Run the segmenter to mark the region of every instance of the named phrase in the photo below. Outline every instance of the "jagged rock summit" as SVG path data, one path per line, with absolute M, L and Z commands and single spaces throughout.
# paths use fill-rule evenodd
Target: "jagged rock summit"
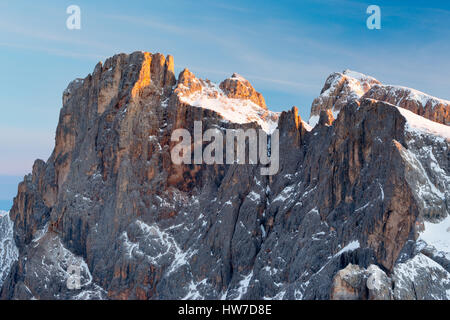
M 7 270 L 0 293 L 2 299 L 357 299 L 449 299 L 450 259 L 448 238 L 450 193 L 449 126 L 424 118 L 419 110 L 403 108 L 365 95 L 380 84 L 375 79 L 350 72 L 330 76 L 321 95 L 313 104 L 312 115 L 318 117 L 314 129 L 299 118 L 297 107 L 277 114 L 269 110 L 260 94 L 237 73 L 219 85 L 196 77 L 187 68 L 175 77 L 173 57 L 136 51 L 117 55 L 96 66 L 92 74 L 71 83 L 64 93 L 53 153 L 47 161 L 37 160 L 32 171 L 20 184 L 10 214 L 17 253 L 3 270 Z M 278 127 L 280 160 L 278 173 L 272 176 L 261 176 L 261 165 L 173 164 L 169 153 L 174 146 L 170 136 L 175 129 L 184 128 L 192 134 L 195 121 L 202 121 L 202 130 L 213 128 L 224 132 L 228 129 L 263 128 L 268 134 Z M 79 269 L 81 288 L 72 288 L 66 284 L 74 267 Z
M 243 99 L 247 99 L 253 102 L 258 105 L 263 109 L 267 109 L 264 97 L 258 92 L 253 88 L 249 81 L 244 78 L 240 75 L 236 73 L 232 73 L 234 74 L 229 78 L 220 83 L 219 87 L 222 89 L 229 98 Z
M 180 74 L 177 86 L 175 92 L 178 96 L 181 102 L 197 107 L 214 111 L 222 116 L 225 120 L 241 124 L 256 122 L 268 133 L 272 132 L 277 126 L 278 114 L 267 109 L 263 96 L 253 88 L 249 81 L 234 73 L 230 78 L 226 79 L 218 85 L 210 81 L 196 78 L 194 74 L 185 68 Z

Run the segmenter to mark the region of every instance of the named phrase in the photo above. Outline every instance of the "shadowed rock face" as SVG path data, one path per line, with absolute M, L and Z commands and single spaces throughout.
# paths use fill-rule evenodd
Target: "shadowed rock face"
M 0 211 L 0 287 L 2 286 L 4 279 L 8 276 L 11 266 L 17 258 L 18 252 L 13 239 L 13 225 L 7 213 L 1 210 Z
M 405 131 L 405 120 L 396 107 L 384 102 L 366 99 L 343 105 L 336 119 L 327 111 L 313 130 L 303 122 L 296 107 L 279 115 L 280 171 L 274 176 L 260 176 L 260 165 L 174 165 L 169 154 L 176 142 L 171 141 L 171 133 L 178 128 L 186 128 L 193 136 L 194 121 L 202 121 L 203 132 L 211 127 L 220 130 L 259 127 L 256 123 L 232 123 L 213 110 L 187 105 L 181 97 L 201 91 L 208 82 L 198 79 L 186 69 L 175 79 L 172 56 L 137 52 L 129 55 L 119 54 L 96 66 L 92 75 L 70 84 L 64 94 L 54 151 L 47 162 L 37 160 L 30 175 L 21 183 L 11 213 L 19 255 L 3 285 L 0 296 L 4 299 L 73 299 L 78 298 L 109 299 L 237 299 L 327 299 L 331 297 L 392 298 L 394 293 L 385 285 L 398 278 L 404 283 L 398 296 L 407 296 L 411 289 L 403 273 L 395 273 L 400 262 L 412 268 L 421 261 L 407 264 L 419 251 L 415 241 L 422 222 L 432 216 L 438 220 L 448 215 L 449 193 L 447 185 L 438 182 L 450 175 L 448 164 L 448 142 L 425 136 L 416 137 Z M 249 100 L 265 109 L 264 100 L 245 79 L 236 75 L 219 85 L 228 98 Z M 434 160 L 443 171 L 435 172 L 429 164 L 424 173 L 405 155 L 405 151 L 422 150 L 418 141 L 426 145 L 432 144 Z M 74 264 L 80 267 L 81 289 L 67 289 L 67 268 Z M 416 182 L 427 178 L 444 196 L 440 198 L 433 193 L 424 198 Z M 374 273 L 383 279 L 382 284 L 366 292 L 367 280 Z M 344 280 L 348 264 L 355 266 L 358 283 Z M 430 154 L 422 152 L 415 158 L 419 164 L 430 160 Z M 447 271 L 433 265 L 436 274 L 444 278 Z M 436 289 L 436 297 L 443 297 L 444 285 Z

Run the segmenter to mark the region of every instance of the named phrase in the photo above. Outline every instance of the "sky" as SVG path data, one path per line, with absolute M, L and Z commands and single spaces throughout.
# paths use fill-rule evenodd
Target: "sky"
M 120 52 L 130 53 L 139 50 L 174 55 L 176 74 L 187 66 L 196 76 L 218 82 L 236 72 L 248 79 L 258 91 L 263 94 L 270 109 L 274 111 L 288 110 L 294 105 L 299 108 L 301 117 L 308 120 L 312 101 L 318 95 L 328 75 L 333 72 L 350 69 L 371 75 L 384 83 L 408 86 L 441 98 L 450 99 L 450 1 L 386 1 L 382 0 L 358 1 L 354 0 L 254 1 L 171 0 L 63 1 L 8 1 L 0 0 L 0 115 L 0 209 L 8 210 L 17 191 L 17 184 L 31 169 L 35 158 L 47 160 L 52 151 L 63 91 L 71 80 L 89 75 L 97 62 Z M 369 5 L 378 5 L 381 10 L 381 30 L 369 30 L 366 26 L 367 15 L 366 10 Z M 67 9 L 72 4 L 81 8 L 81 30 L 70 30 L 66 27 Z

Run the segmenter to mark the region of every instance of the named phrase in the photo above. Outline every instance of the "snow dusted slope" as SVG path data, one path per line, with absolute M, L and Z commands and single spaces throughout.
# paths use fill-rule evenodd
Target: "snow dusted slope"
M 17 260 L 18 256 L 18 250 L 15 244 L 13 237 L 13 224 L 9 217 L 8 212 L 2 211 L 0 209 L 0 288 L 8 274 L 13 263 Z
M 179 96 L 181 101 L 195 107 L 199 107 L 215 111 L 219 114 L 226 120 L 235 123 L 242 124 L 254 122 L 258 123 L 264 131 L 270 134 L 277 128 L 279 114 L 263 108 L 252 101 L 246 99 L 232 98 L 228 97 L 224 91 L 216 84 L 208 80 L 193 78 L 192 82 L 201 89 L 195 91 L 186 89 L 182 84 L 178 84 L 179 90 Z M 236 75 L 235 80 L 248 82 L 242 76 Z
M 58 236 L 48 233 L 48 224 L 44 229 L 38 230 L 32 244 L 37 253 L 36 259 L 30 259 L 30 269 L 39 281 L 38 286 L 50 292 L 48 289 L 57 284 L 66 284 L 70 275 L 69 273 L 70 267 L 80 269 L 80 289 L 69 290 L 63 286 L 60 290 L 60 295 L 55 296 L 49 295 L 39 297 L 34 295 L 35 289 L 33 286 L 27 286 L 26 278 L 21 287 L 28 293 L 30 299 L 72 299 L 76 300 L 97 299 L 105 299 L 106 295 L 105 291 L 93 282 L 92 276 L 86 263 L 81 257 L 75 255 L 63 246 Z M 13 238 L 13 223 L 10 219 L 8 213 L 4 211 L 0 211 L 0 289 L 8 275 L 14 262 L 18 259 L 18 250 Z
M 440 222 L 436 223 L 425 221 L 424 226 L 424 231 L 420 235 L 419 239 L 436 249 L 437 252 L 446 257 L 446 259 L 450 261 L 450 214 L 445 219 Z
M 63 245 L 58 235 L 48 231 L 47 226 L 38 231 L 32 242 L 32 245 L 35 255 L 27 261 L 27 268 L 33 271 L 26 274 L 24 280 L 20 284 L 28 294 L 28 299 L 42 299 L 46 300 L 50 299 L 73 300 L 97 300 L 106 298 L 106 292 L 94 282 L 93 277 L 85 260 L 81 257 L 73 253 Z M 79 278 L 79 288 L 77 288 L 78 284 L 70 281 L 71 274 L 75 276 L 78 272 Z M 53 290 L 54 286 L 59 286 L 56 292 Z M 69 286 L 70 283 L 73 287 Z
M 417 134 L 427 134 L 436 136 L 444 139 L 450 142 L 450 126 L 445 125 L 429 120 L 403 108 L 397 107 L 397 108 L 407 121 L 407 130 Z
M 399 263 L 394 269 L 392 277 L 394 284 L 394 295 L 397 300 L 408 300 L 412 299 L 425 300 L 446 300 L 450 299 L 450 273 L 446 271 L 443 267 L 420 252 L 414 258 L 410 259 L 404 263 Z

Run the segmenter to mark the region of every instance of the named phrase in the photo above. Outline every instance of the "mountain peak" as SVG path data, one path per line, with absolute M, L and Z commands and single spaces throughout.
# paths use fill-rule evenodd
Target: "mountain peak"
M 348 77 L 350 77 L 362 82 L 365 81 L 379 83 L 379 81 L 373 77 L 353 70 L 347 69 L 343 71 L 342 74 Z
M 266 103 L 264 98 L 261 93 L 257 92 L 250 83 L 250 82 L 240 75 L 234 72 L 231 78 L 226 79 L 220 83 L 220 87 L 229 98 L 233 98 L 250 100 L 264 109 L 267 109 Z
M 416 90 L 399 86 L 385 85 L 373 77 L 364 74 L 353 70 L 346 69 L 341 73 L 332 73 L 326 80 L 323 88 L 319 97 L 314 100 L 311 106 L 311 114 L 309 124 L 314 126 L 318 123 L 321 111 L 326 110 L 331 110 L 335 119 L 341 109 L 350 102 L 355 101 L 358 105 L 361 99 L 365 98 L 383 101 L 391 104 L 411 111 L 430 120 L 444 124 L 450 124 L 450 101 L 442 100 Z
M 233 73 L 231 77 L 229 78 L 231 79 L 235 79 L 243 82 L 247 81 L 248 83 L 248 80 L 239 74 L 237 73 Z
M 339 111 L 350 102 L 359 100 L 373 85 L 381 83 L 374 78 L 358 72 L 346 69 L 342 73 L 336 72 L 331 74 L 327 78 L 319 96 L 313 102 L 311 108 L 311 113 L 309 123 L 311 126 L 315 126 L 319 121 L 321 111 L 326 110 L 331 110 L 333 118 L 337 118 Z
M 185 68 L 180 74 L 177 86 L 175 90 L 181 102 L 194 106 L 215 111 L 228 121 L 240 124 L 254 122 L 258 123 L 265 131 L 270 132 L 277 127 L 278 114 L 267 109 L 263 96 L 252 87 L 250 83 L 241 76 L 235 73 L 229 78 L 225 80 L 218 85 L 209 80 L 199 79 L 192 73 Z

